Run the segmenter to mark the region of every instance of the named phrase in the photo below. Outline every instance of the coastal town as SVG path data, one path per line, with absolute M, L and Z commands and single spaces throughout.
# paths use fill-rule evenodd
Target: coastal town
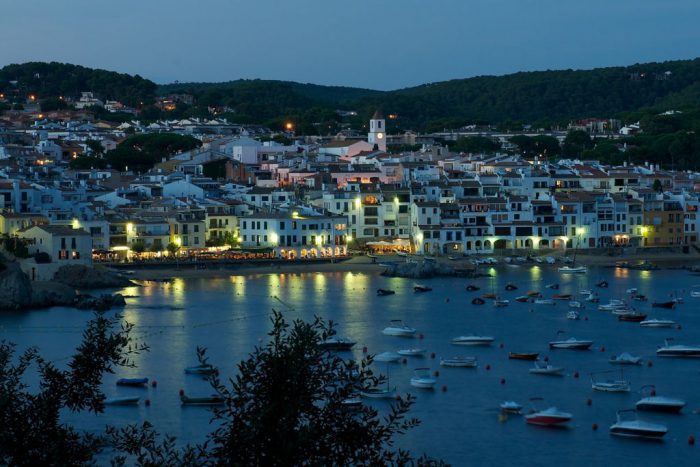
M 4 203 L 0 215 L 0 233 L 16 248 L 18 241 L 27 247 L 19 257 L 24 271 L 34 280 L 49 280 L 60 266 L 72 264 L 147 262 L 183 259 L 238 260 L 261 258 L 295 261 L 344 258 L 355 252 L 411 254 L 456 259 L 475 255 L 567 253 L 577 249 L 612 255 L 627 251 L 694 253 L 700 241 L 700 172 L 674 170 L 650 163 L 613 165 L 562 155 L 554 161 L 545 153 L 524 155 L 513 141 L 515 136 L 544 134 L 563 143 L 572 130 L 614 143 L 620 137 L 645 130 L 637 123 L 592 119 L 574 122 L 560 131 L 498 132 L 492 128 L 472 126 L 436 133 L 387 134 L 387 117 L 377 110 L 367 123 L 367 135 L 346 129 L 332 136 L 295 136 L 293 121 L 278 131 L 262 127 L 228 123 L 225 119 L 189 119 L 160 121 L 143 126 L 137 118 L 120 124 L 95 118 L 90 109 L 138 113 L 115 101 L 102 101 L 89 91 L 77 95 L 72 109 L 43 113 L 30 95 L 22 111 L 6 111 L 0 122 L 0 191 Z M 74 168 L 70 162 L 111 150 L 135 135 L 166 134 L 184 135 L 202 142 L 198 147 L 170 154 L 146 170 L 103 168 Z M 473 137 L 487 138 L 499 148 L 492 154 L 450 151 L 450 142 Z M 173 95 L 157 99 L 163 108 L 193 96 Z

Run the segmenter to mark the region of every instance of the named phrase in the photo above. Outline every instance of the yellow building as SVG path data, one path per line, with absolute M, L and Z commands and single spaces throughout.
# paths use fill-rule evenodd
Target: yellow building
M 649 202 L 645 202 L 644 209 L 644 219 L 642 228 L 643 246 L 660 246 L 679 245 L 683 244 L 684 236 L 684 212 L 680 203 L 676 201 L 662 200 L 656 200 Z

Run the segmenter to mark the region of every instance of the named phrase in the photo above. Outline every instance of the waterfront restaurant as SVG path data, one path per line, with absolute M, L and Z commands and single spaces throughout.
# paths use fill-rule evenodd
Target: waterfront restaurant
M 297 212 L 290 213 L 257 213 L 239 220 L 241 248 L 272 248 L 276 257 L 287 259 L 307 259 L 340 257 L 347 255 L 347 245 L 350 240 L 347 230 L 347 216 L 307 216 L 301 215 Z

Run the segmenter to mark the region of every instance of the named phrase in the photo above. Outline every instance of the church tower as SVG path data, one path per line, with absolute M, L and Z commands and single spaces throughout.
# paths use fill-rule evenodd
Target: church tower
M 370 126 L 368 136 L 368 142 L 372 145 L 377 147 L 381 151 L 386 151 L 386 129 L 385 120 L 381 113 L 377 110 L 370 120 Z

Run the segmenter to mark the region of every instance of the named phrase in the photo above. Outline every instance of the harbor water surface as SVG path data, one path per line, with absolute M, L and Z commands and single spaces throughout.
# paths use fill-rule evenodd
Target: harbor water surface
M 690 298 L 690 291 L 700 278 L 679 270 L 644 271 L 592 268 L 585 275 L 561 275 L 552 267 L 522 265 L 491 268 L 492 277 L 473 280 L 446 278 L 423 281 L 434 291 L 414 294 L 414 280 L 384 277 L 370 273 L 326 273 L 272 274 L 148 282 L 119 291 L 132 297 L 123 311 L 125 319 L 135 325 L 135 334 L 152 348 L 136 358 L 138 368 L 121 369 L 105 378 L 104 390 L 108 396 L 140 395 L 152 401 L 150 407 L 107 407 L 104 414 L 66 414 L 65 419 L 86 430 L 102 430 L 106 424 L 120 425 L 148 420 L 161 432 L 176 436 L 182 443 L 203 441 L 212 428 L 207 408 L 180 406 L 178 391 L 183 388 L 190 395 L 211 395 L 207 382 L 183 373 L 185 367 L 196 364 L 196 346 L 207 346 L 209 359 L 226 376 L 235 374 L 237 363 L 268 337 L 271 308 L 282 311 L 287 318 L 311 320 L 317 315 L 338 323 L 338 333 L 358 342 L 353 351 L 344 353 L 350 358 L 360 358 L 364 346 L 373 354 L 420 346 L 428 351 L 424 358 L 409 357 L 407 363 L 377 364 L 377 371 L 388 372 L 391 385 L 418 397 L 411 414 L 422 420 L 420 427 L 399 438 L 396 445 L 443 459 L 454 465 L 700 465 L 700 446 L 688 446 L 688 436 L 700 437 L 700 415 L 692 412 L 700 406 L 700 360 L 656 358 L 655 349 L 669 337 L 682 344 L 700 344 L 700 299 Z M 1 338 L 18 343 L 20 350 L 33 344 L 58 365 L 64 364 L 79 342 L 84 324 L 92 314 L 63 307 L 42 311 L 0 314 Z M 515 297 L 535 289 L 549 298 L 554 293 L 579 295 L 580 289 L 595 289 L 604 304 L 611 298 L 626 299 L 626 289 L 635 287 L 650 300 L 631 304 L 651 317 L 673 319 L 680 326 L 672 329 L 644 329 L 636 323 L 620 322 L 609 312 L 598 311 L 596 304 L 587 303 L 579 321 L 567 320 L 567 302 L 553 306 L 514 302 Z M 607 431 L 619 409 L 633 408 L 641 386 L 655 384 L 657 394 L 684 399 L 688 404 L 680 415 L 639 414 L 641 419 L 666 424 L 669 430 L 664 442 L 647 442 L 611 437 Z M 575 416 L 567 429 L 555 429 L 527 426 L 521 416 L 500 417 L 499 403 L 512 399 L 528 407 L 529 397 L 544 397 L 544 407 L 552 405 Z M 642 356 L 645 364 L 624 368 L 624 378 L 632 382 L 632 392 L 621 394 L 602 393 L 591 390 L 590 373 L 620 368 L 607 363 L 610 356 L 623 352 Z M 529 375 L 532 362 L 508 360 L 508 352 L 541 352 L 552 364 L 566 368 L 563 378 Z M 556 338 L 558 330 L 566 332 L 561 336 L 594 340 L 591 351 L 548 350 L 548 342 Z M 434 391 L 412 388 L 409 383 L 413 368 L 426 366 L 439 373 Z M 496 337 L 491 347 L 457 347 L 450 344 L 452 337 L 471 333 Z M 439 367 L 440 356 L 474 355 L 480 363 L 476 369 Z M 380 332 L 393 318 L 417 329 L 416 338 L 388 337 Z M 116 387 L 116 378 L 145 376 L 157 381 L 158 387 L 145 389 Z M 498 309 L 489 301 L 483 306 L 471 305 L 471 299 L 484 293 L 497 293 L 511 305 Z M 674 310 L 651 308 L 652 301 L 668 301 L 673 293 L 686 300 Z M 376 296 L 376 288 L 394 289 L 396 295 Z M 480 286 L 479 292 L 464 291 L 468 282 Z M 595 288 L 596 281 L 608 280 L 608 289 Z M 560 283 L 559 291 L 544 288 L 548 283 Z M 506 283 L 516 284 L 519 290 L 505 292 Z M 386 403 L 372 400 L 378 408 Z

